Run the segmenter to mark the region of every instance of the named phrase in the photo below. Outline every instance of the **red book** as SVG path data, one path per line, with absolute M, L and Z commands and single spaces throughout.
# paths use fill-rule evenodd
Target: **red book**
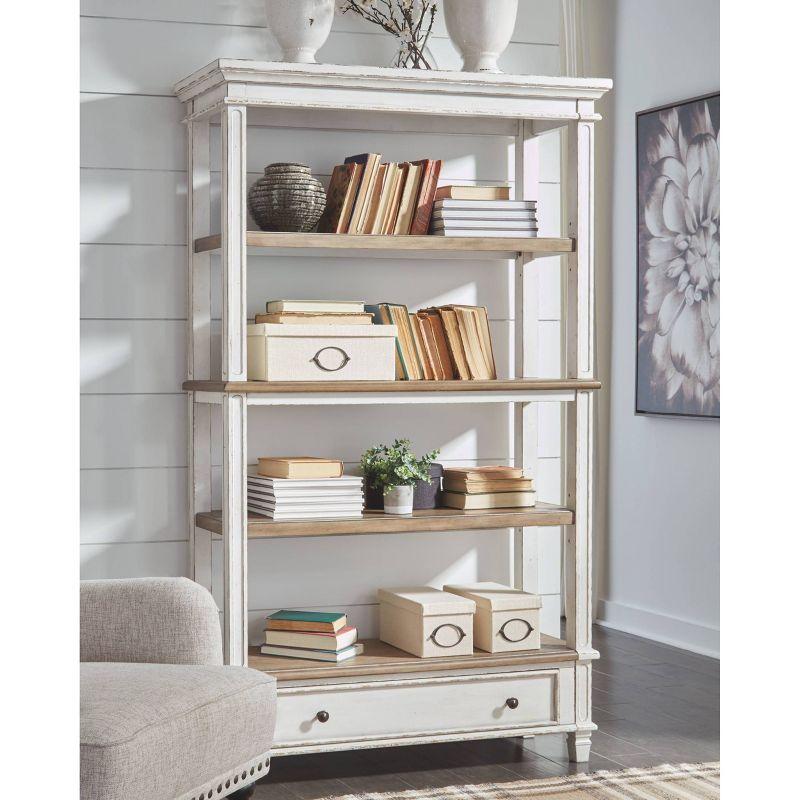
M 410 230 L 410 235 L 427 235 L 430 223 L 438 181 L 443 161 L 426 159 L 414 163 L 423 166 L 423 172 L 417 206 Z

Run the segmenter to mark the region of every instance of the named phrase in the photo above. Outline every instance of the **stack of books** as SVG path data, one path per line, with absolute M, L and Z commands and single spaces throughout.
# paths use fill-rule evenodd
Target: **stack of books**
M 374 316 L 374 324 L 392 324 L 398 327 L 396 346 L 396 379 L 401 380 L 494 380 L 497 376 L 490 333 L 487 308 L 477 306 L 455 305 L 427 308 L 411 314 L 404 304 L 382 303 L 364 308 Z
M 247 476 L 247 511 L 272 519 L 286 521 L 310 519 L 360 518 L 363 510 L 363 477 L 344 475 L 341 461 L 304 456 L 300 457 L 275 457 L 258 459 L 258 474 Z
M 347 625 L 346 615 L 342 613 L 330 613 L 307 611 L 293 611 L 281 610 L 267 617 L 265 628 L 265 643 L 261 648 L 261 654 L 318 661 L 339 662 L 355 657 L 363 652 L 363 645 L 357 643 L 357 628 Z
M 522 469 L 503 466 L 485 466 L 487 467 L 449 468 L 444 469 L 442 504 L 447 507 L 466 510 L 531 507 L 536 506 L 536 497 L 531 478 L 525 477 Z
M 434 197 L 442 164 L 440 160 L 425 159 L 413 162 L 381 164 L 381 154 L 366 153 L 345 158 L 345 163 L 334 168 L 327 193 L 326 206 L 317 228 L 318 233 L 374 234 L 387 235 L 427 235 L 433 208 Z
M 256 315 L 255 324 L 305 324 L 318 325 L 322 324 L 339 325 L 372 325 L 373 314 L 365 312 L 365 304 L 361 301 L 310 301 L 288 300 L 269 300 L 266 304 L 266 313 Z
M 510 193 L 509 187 L 480 187 L 444 186 L 437 189 L 432 213 L 431 234 L 443 236 L 482 237 L 535 237 L 539 233 L 536 215 L 536 201 L 513 201 L 509 199 Z

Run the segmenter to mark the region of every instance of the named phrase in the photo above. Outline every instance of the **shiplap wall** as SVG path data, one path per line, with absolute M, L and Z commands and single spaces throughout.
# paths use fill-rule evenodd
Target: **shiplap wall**
M 218 57 L 271 59 L 277 51 L 268 34 L 262 0 L 82 0 L 81 41 L 81 329 L 82 575 L 86 578 L 187 574 L 188 564 L 186 505 L 186 405 L 180 386 L 185 374 L 185 146 L 181 107 L 171 93 L 174 82 Z M 508 531 L 250 543 L 251 637 L 257 637 L 264 611 L 281 606 L 344 607 L 367 634 L 374 631 L 374 595 L 377 586 L 482 579 L 511 580 L 511 553 Z M 513 320 L 513 268 L 461 260 L 434 262 L 353 260 L 288 258 L 252 259 L 248 276 L 250 316 L 270 297 L 324 298 L 349 297 L 407 303 L 412 308 L 451 302 L 487 304 L 501 373 L 508 374 Z M 365 447 L 398 436 L 409 436 L 420 451 L 440 446 L 444 463 L 506 463 L 513 448 L 507 407 L 488 406 L 252 410 L 249 419 L 249 459 L 270 452 L 303 452 L 340 457 L 352 467 Z M 332 166 L 351 153 L 374 150 L 390 161 L 435 156 L 444 159 L 443 177 L 458 183 L 500 181 L 514 175 L 512 139 L 498 136 L 310 131 L 288 128 L 257 128 L 248 135 L 248 169 L 251 181 L 273 160 L 302 160 L 325 182 Z M 555 74 L 559 71 L 559 0 L 521 0 L 516 33 L 500 64 L 510 73 Z M 317 58 L 323 63 L 390 65 L 395 41 L 361 20 L 337 16 L 333 32 Z M 538 374 L 560 375 L 560 269 L 556 260 L 540 262 Z M 538 488 L 542 500 L 558 501 L 561 495 L 560 410 L 555 404 L 540 405 Z M 545 631 L 557 633 L 559 615 L 560 529 L 543 529 L 540 534 L 540 589 L 544 596 Z M 546 137 L 540 150 L 540 223 L 543 235 L 559 233 L 558 138 Z M 461 64 L 440 19 L 430 49 L 438 68 L 455 69 Z M 219 468 L 213 490 L 219 503 Z

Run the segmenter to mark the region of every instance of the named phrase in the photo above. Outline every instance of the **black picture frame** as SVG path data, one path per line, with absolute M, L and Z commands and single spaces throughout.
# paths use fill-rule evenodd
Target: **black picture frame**
M 653 148 L 653 138 L 662 123 L 662 112 L 675 111 L 682 130 L 687 121 L 690 135 L 693 128 L 693 113 L 699 113 L 704 103 L 714 131 L 718 136 L 720 125 L 720 92 L 716 91 L 637 112 L 635 117 L 636 165 L 636 312 L 634 414 L 667 418 L 720 419 L 719 382 L 719 212 L 716 217 L 716 293 L 716 381 L 709 393 L 707 369 L 701 372 L 702 377 L 693 382 L 690 377 L 685 377 L 676 395 L 668 396 L 675 383 L 667 380 L 665 387 L 657 383 L 658 369 L 653 362 L 653 343 L 657 334 L 643 329 L 649 324 L 653 324 L 652 315 L 650 320 L 643 321 L 643 290 L 647 270 L 650 266 L 643 256 L 648 240 L 657 238 L 649 234 L 645 220 L 648 187 L 652 186 L 656 171 L 648 158 L 648 148 Z M 691 400 L 686 398 L 683 382 L 702 394 L 702 401 L 695 394 Z M 676 366 L 674 359 L 662 359 L 666 370 Z M 717 148 L 717 175 L 719 175 L 719 152 Z M 685 309 L 685 303 L 676 317 L 676 321 Z M 710 288 L 706 294 L 710 300 Z M 709 316 L 706 309 L 703 314 Z M 650 349 L 648 362 L 648 345 Z

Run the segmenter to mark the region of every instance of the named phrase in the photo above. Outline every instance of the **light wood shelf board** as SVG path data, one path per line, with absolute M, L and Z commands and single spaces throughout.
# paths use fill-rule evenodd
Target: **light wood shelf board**
M 569 509 L 545 503 L 538 503 L 536 507 L 521 509 L 461 510 L 446 508 L 416 511 L 410 516 L 387 515 L 382 512 L 365 510 L 363 518 L 323 520 L 276 521 L 251 513 L 248 517 L 248 539 L 260 539 L 377 534 L 389 534 L 419 532 L 437 533 L 451 531 L 474 530 L 493 530 L 516 527 L 560 526 L 573 524 L 575 514 Z M 196 527 L 218 534 L 222 534 L 222 518 L 220 510 L 196 514 Z
M 401 253 L 405 251 L 497 253 L 529 253 L 535 255 L 555 255 L 574 252 L 575 240 L 568 238 L 535 237 L 508 238 L 504 237 L 449 237 L 429 235 L 419 236 L 393 236 L 307 233 L 279 233 L 248 231 L 246 237 L 247 246 L 253 248 L 305 248 L 317 250 L 381 250 Z M 220 250 L 222 235 L 216 234 L 195 239 L 194 252 L 199 253 Z
M 580 391 L 601 389 L 601 382 L 590 379 L 522 379 L 484 381 L 480 380 L 431 381 L 352 381 L 290 382 L 254 381 L 229 382 L 221 381 L 185 381 L 182 386 L 185 391 L 260 394 L 303 393 L 377 393 L 392 392 L 401 393 L 432 392 L 496 392 L 521 391 Z
M 274 675 L 279 682 L 292 681 L 317 681 L 321 683 L 347 678 L 355 678 L 369 676 L 385 676 L 400 677 L 423 672 L 450 671 L 479 672 L 495 668 L 529 666 L 574 661 L 577 657 L 576 652 L 568 648 L 563 641 L 542 634 L 542 648 L 537 650 L 492 654 L 475 650 L 471 656 L 448 656 L 436 658 L 421 658 L 404 652 L 378 640 L 364 640 L 364 654 L 339 664 L 262 655 L 259 647 L 249 647 L 248 667 Z

